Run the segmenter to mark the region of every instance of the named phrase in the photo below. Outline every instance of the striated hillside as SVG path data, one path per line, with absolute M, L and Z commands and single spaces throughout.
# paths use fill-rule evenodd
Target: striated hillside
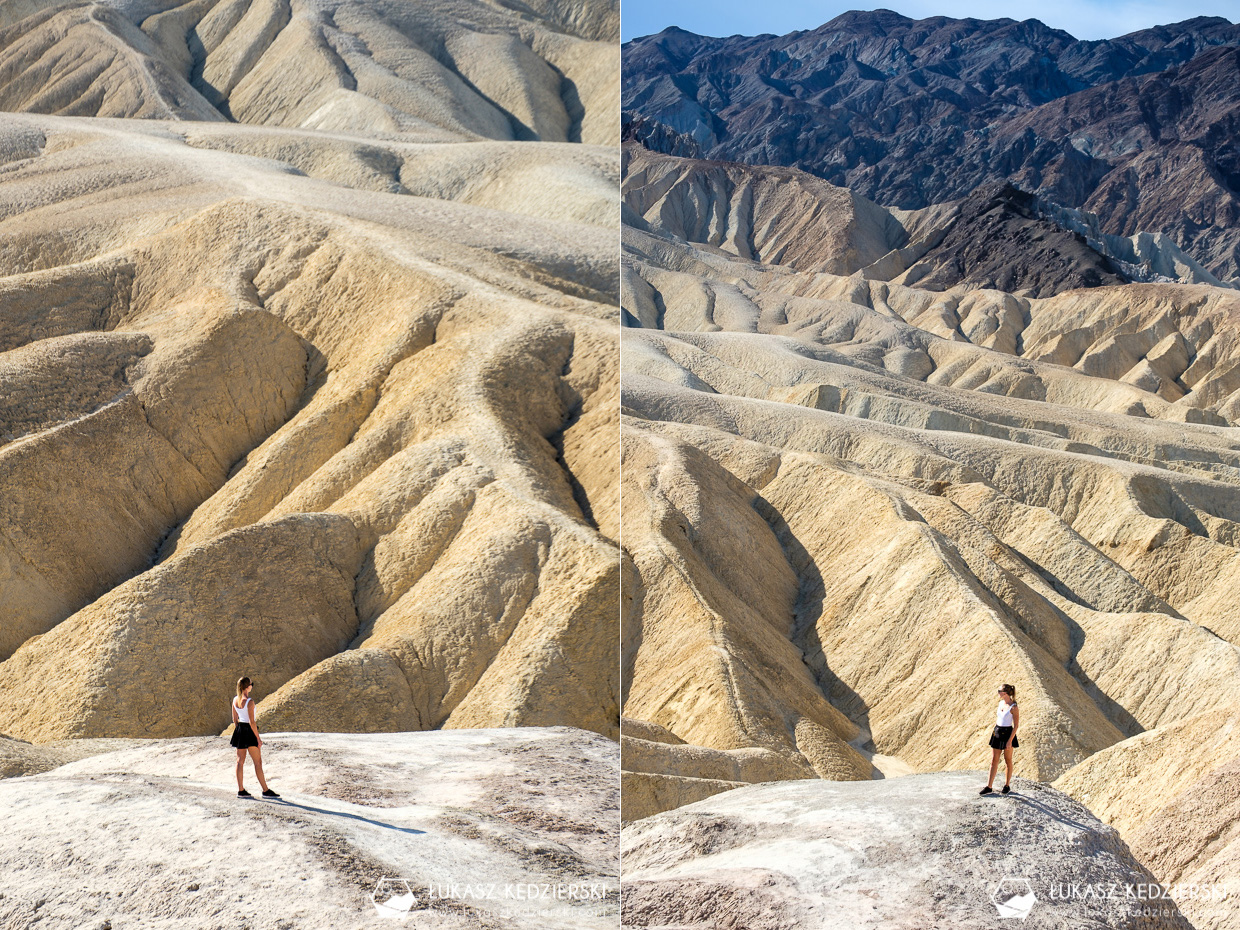
M 64 4 L 35 0 L 6 4 L 0 15 L 0 110 L 63 115 L 229 121 L 261 125 L 377 133 L 417 132 L 427 139 L 529 139 L 607 144 L 618 140 L 615 111 L 618 93 L 617 0 L 516 4 L 461 0 L 409 3 L 398 0 L 209 0 Z
M 1232 605 L 1240 564 L 1240 298 L 1233 289 L 1200 284 L 1081 282 L 1105 268 L 1105 256 L 1026 209 L 1018 192 L 982 192 L 942 211 L 890 211 L 787 169 L 771 193 L 771 169 L 667 157 L 633 146 L 624 158 L 622 447 L 623 543 L 627 556 L 623 712 L 626 819 L 642 818 L 754 782 L 812 778 L 851 780 L 984 766 L 998 683 L 1014 683 L 1023 713 L 1017 773 L 1061 786 L 1119 828 L 1159 879 L 1217 880 L 1156 845 L 1153 823 L 1172 823 L 1179 840 L 1230 863 L 1214 817 L 1190 792 L 1164 814 L 1155 812 L 1237 758 L 1234 742 L 1213 744 L 1202 728 L 1232 711 L 1240 673 L 1240 631 Z M 806 215 L 815 216 L 813 235 L 788 232 Z M 995 281 L 943 279 L 955 267 Z
M 798 168 L 890 206 L 911 210 L 966 197 L 983 185 L 1007 181 L 1065 207 L 1092 212 L 1106 235 L 1165 234 L 1213 275 L 1230 282 L 1240 278 L 1240 175 L 1233 144 L 1239 111 L 1240 27 L 1220 18 L 1197 18 L 1104 41 L 1079 41 L 1036 20 L 909 19 L 889 10 L 846 13 L 816 29 L 779 36 L 708 38 L 673 28 L 625 44 L 623 104 L 628 134 L 665 153 Z
M 252 676 L 263 729 L 365 732 L 484 726 L 571 725 L 618 737 L 615 611 L 619 588 L 616 419 L 617 387 L 616 148 L 531 139 L 606 141 L 615 116 L 594 108 L 613 78 L 615 5 L 443 3 L 293 7 L 209 4 L 5 8 L 4 106 L 84 115 L 4 114 L 0 140 L 0 488 L 0 732 L 22 739 L 215 735 L 230 724 L 228 699 L 240 674 Z M 573 117 L 573 80 L 586 109 Z
M 639 229 L 661 231 L 740 257 L 799 268 L 846 274 L 860 269 L 864 277 L 940 291 L 957 285 L 1003 289 L 1024 296 L 1049 296 L 1065 289 L 1135 281 L 1222 284 L 1183 253 L 1166 236 L 1143 234 L 1126 238 L 1101 233 L 1095 216 L 1057 206 L 1006 184 L 988 185 L 959 200 L 915 211 L 887 210 L 865 198 L 797 170 L 662 156 L 634 143 L 625 145 L 624 221 Z
M 1240 790 L 1240 709 L 1234 703 L 1217 711 L 1195 715 L 1135 736 L 1083 761 L 1056 780 L 1056 786 L 1089 806 L 1099 817 L 1127 835 L 1136 855 L 1166 883 L 1195 884 L 1201 887 L 1230 883 L 1240 860 Z M 1197 927 L 1234 927 L 1238 913 L 1230 896 L 1221 899 L 1204 896 L 1184 902 L 1182 909 Z

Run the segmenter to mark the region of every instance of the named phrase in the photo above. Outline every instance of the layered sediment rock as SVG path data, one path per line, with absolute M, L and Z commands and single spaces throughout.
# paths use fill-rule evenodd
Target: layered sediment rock
M 979 870 L 960 866 L 974 835 L 1006 837 L 1022 850 L 1014 869 L 1085 882 L 1107 855 L 1131 881 L 1199 889 L 1170 908 L 1038 901 L 1028 920 L 1053 925 L 1230 927 L 1234 911 L 1235 687 L 1240 681 L 1240 635 L 1231 606 L 1240 558 L 1240 308 L 1235 289 L 1235 207 L 1227 129 L 1234 121 L 1237 26 L 1203 19 L 1098 43 L 1080 43 L 1037 22 L 912 20 L 884 11 L 845 15 L 817 30 L 780 37 L 708 39 L 673 30 L 626 45 L 626 120 L 634 145 L 625 151 L 623 473 L 626 622 L 624 633 L 626 827 L 626 923 L 706 927 L 725 910 L 748 927 L 843 923 L 995 925 Z M 962 781 L 957 800 L 922 790 L 956 776 L 875 777 L 984 767 L 998 683 L 1015 683 L 1022 713 L 1016 772 L 1063 789 L 1108 826 L 1054 791 L 1036 792 L 1042 811 L 1095 851 L 1088 862 L 1057 860 L 1021 807 L 988 824 Z M 891 807 L 935 820 L 936 838 L 901 853 L 920 828 L 910 819 L 884 835 Z M 928 896 L 919 868 L 951 886 Z
M 1240 851 L 1240 833 L 1236 828 L 1237 789 L 1240 760 L 1240 722 L 1235 705 L 1179 720 L 1134 736 L 1084 760 L 1055 781 L 1055 786 L 1090 807 L 1100 819 L 1118 828 L 1129 841 L 1136 856 L 1168 887 L 1181 889 L 1181 908 L 1196 927 L 1226 928 L 1235 924 L 1235 864 Z
M 533 3 L 528 14 L 472 0 L 438 0 L 428 3 L 262 0 L 256 3 L 164 1 L 136 6 L 120 3 L 20 4 L 0 20 L 0 110 L 82 116 L 233 122 L 367 134 L 420 133 L 428 140 L 507 139 L 614 144 L 618 139 L 615 111 L 618 90 L 618 3 Z M 372 158 L 392 160 L 376 149 Z
M 624 714 L 664 740 L 634 730 L 627 778 L 643 792 L 638 817 L 762 778 L 798 778 L 797 765 L 831 779 L 869 779 L 876 771 L 960 769 L 985 763 L 997 683 L 1013 682 L 1023 711 L 1019 772 L 1068 785 L 1127 746 L 1230 711 L 1230 687 L 1240 679 L 1240 635 L 1229 606 L 1240 538 L 1240 454 L 1235 371 L 1240 305 L 1230 288 L 1174 284 L 1099 285 L 1032 297 L 958 282 L 939 292 L 873 273 L 896 259 L 857 256 L 836 275 L 822 270 L 823 256 L 747 255 L 721 232 L 747 184 L 758 191 L 767 173 L 634 151 L 627 156 L 624 292 L 624 541 L 634 569 L 627 587 Z M 1153 810 L 1230 759 L 1222 743 L 1209 768 L 1170 786 L 1156 761 L 1137 766 L 1150 777 L 1122 780 L 1129 811 Z M 849 237 L 869 207 L 821 213 L 822 238 Z M 891 214 L 916 243 L 943 217 Z M 750 777 L 738 754 L 749 751 L 792 761 Z M 1099 773 L 1099 817 L 1112 818 L 1104 796 L 1118 789 Z M 1068 273 L 1083 266 L 1065 249 L 1056 252 Z M 688 204 L 715 223 L 684 223 Z M 894 237 L 892 256 L 911 248 Z
M 1 132 L 7 162 L 0 189 L 0 478 L 8 501 L 0 516 L 0 732 L 23 739 L 208 735 L 229 725 L 228 697 L 242 673 L 255 679 L 259 723 L 269 729 L 367 731 L 515 725 L 573 725 L 618 737 L 615 613 L 620 573 L 614 442 L 617 394 L 616 149 L 600 145 L 614 130 L 615 6 L 549 3 L 513 10 L 455 3 L 312 6 L 201 4 L 153 9 L 97 5 L 5 14 L 3 106 L 88 115 L 9 114 Z

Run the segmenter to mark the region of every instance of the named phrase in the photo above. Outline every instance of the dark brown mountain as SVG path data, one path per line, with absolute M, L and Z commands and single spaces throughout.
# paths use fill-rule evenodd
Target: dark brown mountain
M 629 141 L 623 148 L 623 199 L 628 226 L 768 265 L 787 267 L 803 273 L 862 274 L 865 279 L 891 281 L 923 290 L 942 291 L 957 286 L 996 289 L 1028 297 L 1045 297 L 1071 289 L 1128 283 L 1126 271 L 1080 236 L 1047 217 L 1034 196 L 1005 183 L 987 184 L 959 202 L 898 218 L 866 198 L 795 169 L 680 158 L 661 154 Z
M 672 29 L 624 45 L 624 104 L 627 136 L 662 151 L 688 156 L 797 167 L 890 206 L 911 209 L 967 196 L 983 185 L 1007 180 L 1058 203 L 1097 213 L 1106 233 L 1165 232 L 1208 269 L 1226 280 L 1240 278 L 1240 202 L 1240 155 L 1236 143 L 1240 112 L 1240 27 L 1220 18 L 1200 18 L 1103 41 L 1083 42 L 1034 20 L 912 20 L 889 11 L 846 14 L 815 30 L 780 36 L 707 38 Z
M 982 187 L 959 204 L 959 210 L 938 244 L 917 262 L 906 282 L 928 290 L 943 290 L 961 284 L 1013 292 L 1032 297 L 1046 297 L 1075 288 L 1127 283 L 1127 279 L 1110 259 L 1094 250 L 1079 234 L 1063 229 L 1038 215 L 1035 198 L 1005 182 Z

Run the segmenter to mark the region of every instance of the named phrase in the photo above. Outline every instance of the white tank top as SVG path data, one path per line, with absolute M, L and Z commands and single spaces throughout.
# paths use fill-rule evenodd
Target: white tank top
M 233 699 L 232 706 L 236 709 L 239 720 L 243 722 L 250 723 L 248 711 L 248 706 L 251 699 L 247 698 L 242 706 L 238 707 L 235 703 L 235 699 Z
M 1009 727 L 1013 726 L 1012 713 L 1012 708 L 1016 707 L 1016 701 L 1009 705 L 1000 699 L 997 710 L 996 725 L 998 726 Z

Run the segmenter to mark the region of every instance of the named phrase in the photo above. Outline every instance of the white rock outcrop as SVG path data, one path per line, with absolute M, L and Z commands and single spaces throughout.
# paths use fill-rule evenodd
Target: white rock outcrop
M 1173 903 L 1159 901 L 1157 916 L 1145 916 L 1136 887 L 1157 884 L 1149 871 L 1139 864 L 1115 830 L 1098 821 L 1083 806 L 1051 788 L 1018 778 L 1010 795 L 977 796 L 985 776 L 975 772 L 948 772 L 869 782 L 802 780 L 746 786 L 625 826 L 623 842 L 624 880 L 623 919 L 625 926 L 707 928 L 727 925 L 762 930 L 808 927 L 890 928 L 953 927 L 963 930 L 993 930 L 1017 914 L 998 911 L 996 901 L 1024 911 L 1023 928 L 1192 929 Z M 1118 888 L 1114 897 L 1100 897 L 1097 888 Z M 1067 890 L 1069 883 L 1092 891 L 1079 895 Z
M 263 743 L 264 774 L 281 799 L 261 799 L 250 765 L 245 778 L 254 799 L 237 799 L 232 748 L 220 736 L 137 741 L 130 747 L 95 754 L 39 774 L 0 779 L 0 926 L 33 926 L 188 928 L 365 928 L 381 921 L 369 897 L 384 877 L 406 880 L 414 897 L 410 920 L 437 927 L 606 928 L 618 924 L 619 787 L 616 743 L 589 731 L 552 727 L 379 734 L 267 733 Z

